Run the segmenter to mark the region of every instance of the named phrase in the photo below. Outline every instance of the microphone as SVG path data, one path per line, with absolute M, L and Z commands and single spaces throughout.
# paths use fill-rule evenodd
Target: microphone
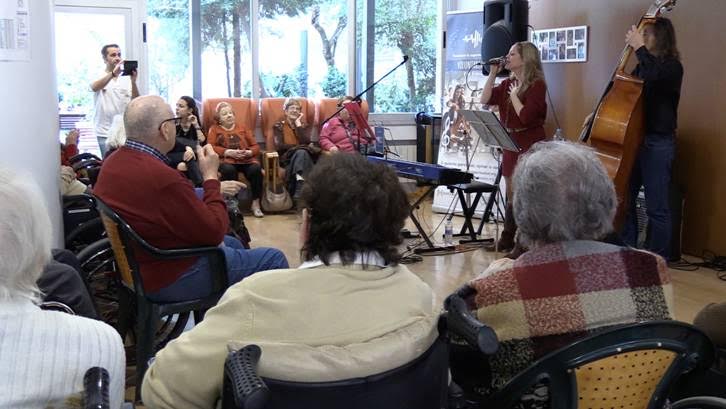
M 403 63 L 407 62 L 409 60 L 409 56 L 408 55 L 404 55 L 403 58 Z
M 498 57 L 492 58 L 487 61 L 482 64 L 484 65 L 502 65 L 506 63 L 506 56 L 500 56 L 502 57 Z

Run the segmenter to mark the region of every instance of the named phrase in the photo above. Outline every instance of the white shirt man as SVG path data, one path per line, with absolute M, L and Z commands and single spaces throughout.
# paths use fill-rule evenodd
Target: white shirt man
M 115 44 L 104 45 L 101 52 L 106 66 L 103 76 L 91 83 L 90 87 L 94 94 L 95 111 L 94 116 L 94 129 L 102 154 L 106 149 L 106 141 L 114 116 L 123 114 L 128 103 L 139 94 L 136 82 L 137 74 L 135 69 L 130 76 L 120 76 L 124 61 L 121 57 L 120 48 Z

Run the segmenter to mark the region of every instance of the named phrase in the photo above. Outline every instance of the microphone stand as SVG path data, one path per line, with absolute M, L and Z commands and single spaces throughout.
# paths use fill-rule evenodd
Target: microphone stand
M 353 98 L 353 102 L 360 102 L 361 98 L 360 97 L 375 86 L 381 81 L 409 60 L 409 56 L 404 56 L 403 61 L 396 66 L 368 87 Z M 343 105 L 338 110 L 331 115 L 322 122 L 320 124 L 321 127 L 345 108 Z

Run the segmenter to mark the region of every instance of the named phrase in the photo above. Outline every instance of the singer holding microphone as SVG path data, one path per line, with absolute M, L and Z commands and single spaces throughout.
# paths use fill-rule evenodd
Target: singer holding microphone
M 481 104 L 498 107 L 500 120 L 512 138 L 521 149 L 520 153 L 525 153 L 533 144 L 546 138 L 543 126 L 547 114 L 546 95 L 546 86 L 539 51 L 535 45 L 530 42 L 517 42 L 511 48 L 506 57 L 489 60 L 490 70 L 482 91 Z M 504 149 L 502 164 L 502 174 L 505 178 L 507 194 L 504 228 L 497 243 L 486 248 L 490 251 L 498 250 L 508 252 L 505 257 L 516 258 L 523 252 L 515 241 L 516 225 L 513 214 L 512 199 L 512 176 L 519 154 Z M 496 76 L 503 69 L 509 70 L 512 75 L 494 87 Z

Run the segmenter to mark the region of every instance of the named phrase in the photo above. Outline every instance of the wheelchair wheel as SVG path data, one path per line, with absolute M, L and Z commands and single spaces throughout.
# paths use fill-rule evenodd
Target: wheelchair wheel
M 76 255 L 78 259 L 83 273 L 83 277 L 92 299 L 96 305 L 96 309 L 103 321 L 117 328 L 118 326 L 118 292 L 120 283 L 118 277 L 114 255 L 108 239 L 106 238 L 95 242 L 87 246 Z
M 115 328 L 120 329 L 119 316 L 119 291 L 131 291 L 124 286 L 121 281 L 109 239 L 105 238 L 89 245 L 77 254 L 83 273 L 83 277 L 102 320 Z M 156 350 L 163 348 L 168 342 L 177 337 L 183 332 L 189 320 L 190 313 L 180 313 L 161 317 L 157 326 L 154 345 Z M 131 348 L 137 342 L 133 326 L 131 326 L 124 341 L 127 348 Z M 130 306 L 131 315 L 135 315 L 136 310 L 135 301 L 131 301 L 135 304 Z M 135 317 L 131 316 L 129 322 L 135 322 Z M 133 354 L 127 354 L 128 359 L 133 359 Z M 131 295 L 131 300 L 136 299 Z
M 105 230 L 100 217 L 94 218 L 79 224 L 67 233 L 65 239 L 65 248 L 70 250 L 75 253 L 78 253 L 88 245 L 93 243 L 105 237 Z

